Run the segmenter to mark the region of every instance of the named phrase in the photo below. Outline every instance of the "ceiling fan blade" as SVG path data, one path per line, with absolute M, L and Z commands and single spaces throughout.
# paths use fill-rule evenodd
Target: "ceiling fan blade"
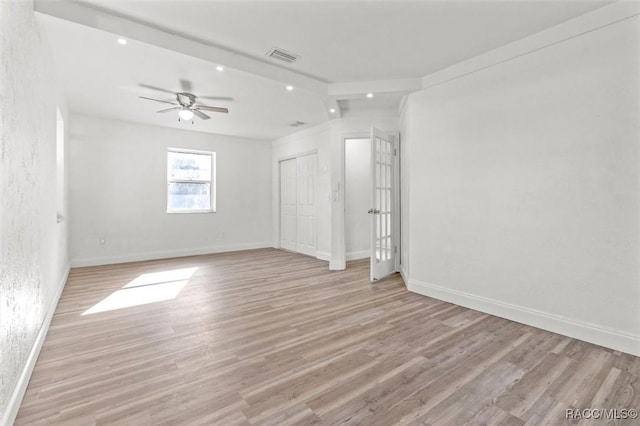
M 233 101 L 233 98 L 231 97 L 224 97 L 206 96 L 198 96 L 198 98 L 213 100 L 224 101 Z
M 207 120 L 211 118 L 211 117 L 196 109 L 192 109 L 193 113 L 201 119 L 203 120 Z
M 153 90 L 167 93 L 175 95 L 177 93 L 172 91 L 164 89 L 158 87 L 145 84 L 141 83 L 139 83 L 139 86 L 145 88 Z
M 164 113 L 172 111 L 181 109 L 181 107 L 173 107 L 171 108 L 166 109 L 158 111 L 156 112 L 158 113 Z
M 174 102 L 173 102 L 162 100 L 155 99 L 147 97 L 141 96 L 138 97 L 146 100 L 150 100 L 158 102 L 165 103 L 173 105 L 178 105 Z
M 226 108 L 220 107 L 214 107 L 202 105 L 197 105 L 196 107 L 201 110 L 216 112 L 223 113 L 227 113 L 230 111 Z
M 180 80 L 181 90 L 188 93 L 192 91 L 192 83 L 188 80 Z

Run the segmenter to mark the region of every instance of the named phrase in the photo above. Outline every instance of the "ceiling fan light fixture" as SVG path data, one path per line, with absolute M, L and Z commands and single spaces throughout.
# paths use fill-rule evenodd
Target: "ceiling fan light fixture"
M 194 112 L 189 109 L 185 108 L 178 110 L 178 114 L 181 119 L 187 121 L 191 120 L 194 116 Z

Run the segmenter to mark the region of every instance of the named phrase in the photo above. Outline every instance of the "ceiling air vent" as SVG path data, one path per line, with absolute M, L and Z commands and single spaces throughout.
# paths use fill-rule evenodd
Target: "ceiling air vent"
M 292 53 L 280 48 L 275 47 L 269 50 L 266 54 L 266 56 L 285 62 L 290 63 L 294 62 L 301 57 L 300 56 Z
M 295 122 L 290 124 L 291 127 L 299 127 L 304 125 L 308 123 L 297 121 Z

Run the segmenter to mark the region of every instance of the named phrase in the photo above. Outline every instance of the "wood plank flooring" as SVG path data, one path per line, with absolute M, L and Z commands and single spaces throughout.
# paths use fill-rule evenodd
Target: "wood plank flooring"
M 398 274 L 375 284 L 368 283 L 368 261 L 350 262 L 346 271 L 329 271 L 326 262 L 272 249 L 238 252 L 72 270 L 18 414 L 16 425 L 290 425 L 323 424 L 384 425 L 405 424 L 448 425 L 640 424 L 638 420 L 596 421 L 566 421 L 566 408 L 640 408 L 640 359 L 604 348 L 408 292 Z M 119 303 L 130 304 L 151 302 L 117 309 Z

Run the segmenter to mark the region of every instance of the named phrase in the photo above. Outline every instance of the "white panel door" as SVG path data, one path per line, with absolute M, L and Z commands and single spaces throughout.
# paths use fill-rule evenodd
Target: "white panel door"
M 393 222 L 394 218 L 394 186 L 395 146 L 393 137 L 385 134 L 372 127 L 371 142 L 371 172 L 372 194 L 371 199 L 373 204 L 370 210 L 372 231 L 371 236 L 372 241 L 371 245 L 370 270 L 371 280 L 375 281 L 385 277 L 394 271 L 395 261 L 395 242 Z
M 317 154 L 311 154 L 297 158 L 297 238 L 296 251 L 307 255 L 316 256 L 317 236 L 316 211 L 316 182 Z
M 289 250 L 296 251 L 297 237 L 297 180 L 297 160 L 294 158 L 280 162 L 280 247 Z

